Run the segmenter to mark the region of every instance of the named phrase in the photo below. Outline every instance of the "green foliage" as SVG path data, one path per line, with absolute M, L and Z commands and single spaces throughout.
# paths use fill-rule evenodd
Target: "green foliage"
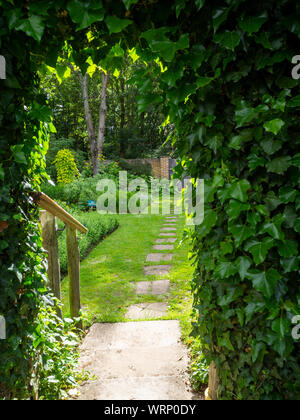
M 71 151 L 66 149 L 63 149 L 58 152 L 55 159 L 53 163 L 55 164 L 57 172 L 57 180 L 59 184 L 67 184 L 72 183 L 75 179 L 79 177 L 79 173 L 78 169 L 76 165 L 75 159 Z
M 68 390 L 76 387 L 82 378 L 82 374 L 77 370 L 78 364 L 78 354 L 77 349 L 80 339 L 73 320 L 65 318 L 63 322 L 56 316 L 55 307 L 49 307 L 49 301 L 45 301 L 45 306 L 41 308 L 38 318 L 38 325 L 33 335 L 34 339 L 33 344 L 37 359 L 34 369 L 37 377 L 40 379 L 37 387 L 39 399 L 46 400 L 68 399 Z
M 147 177 L 151 177 L 153 175 L 152 172 L 152 168 L 150 164 L 145 161 L 146 162 L 136 161 L 129 162 L 127 161 L 128 160 L 120 159 L 119 163 L 121 168 L 124 170 L 128 171 L 133 174 L 137 176 L 141 176 L 143 175 Z
M 85 213 L 80 212 L 69 209 L 70 213 L 81 223 L 88 228 L 89 232 L 85 235 L 82 235 L 79 240 L 80 257 L 82 261 L 87 255 L 92 248 L 92 247 L 96 245 L 103 239 L 117 228 L 119 224 L 115 216 L 109 215 L 99 215 L 97 212 Z M 62 273 L 65 274 L 67 273 L 67 258 L 66 239 L 66 235 L 65 230 L 59 237 L 59 249 L 61 269 Z

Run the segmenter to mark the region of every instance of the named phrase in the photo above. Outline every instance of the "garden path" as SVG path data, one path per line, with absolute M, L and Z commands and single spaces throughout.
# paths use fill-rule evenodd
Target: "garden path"
M 178 320 L 161 320 L 168 312 L 168 296 L 170 289 L 170 281 L 161 277 L 167 276 L 172 268 L 171 264 L 176 241 L 176 228 L 177 218 L 173 215 L 169 215 L 164 221 L 159 237 L 153 245 L 153 251 L 147 256 L 144 271 L 145 280 L 135 283 L 135 295 L 144 296 L 150 295 L 159 297 L 157 302 L 140 303 L 129 306 L 125 317 L 133 322 L 115 323 L 97 323 L 91 327 L 80 349 L 80 368 L 87 370 L 98 379 L 88 381 L 81 386 L 79 399 L 84 400 L 185 400 L 198 399 L 190 385 L 188 371 L 189 358 L 187 350 L 181 341 L 181 330 Z M 158 265 L 146 265 L 154 261 Z M 167 261 L 169 264 L 161 264 Z M 148 275 L 152 278 L 147 280 Z

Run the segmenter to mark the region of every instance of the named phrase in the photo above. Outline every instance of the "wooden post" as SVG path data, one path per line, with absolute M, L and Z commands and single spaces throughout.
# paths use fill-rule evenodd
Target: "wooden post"
M 76 230 L 69 226 L 67 226 L 67 244 L 68 266 L 69 282 L 70 310 L 70 314 L 73 319 L 79 317 L 80 313 L 81 306 L 80 301 L 80 257 L 78 241 L 76 233 Z M 82 322 L 78 323 L 78 328 L 82 328 Z
M 61 285 L 60 266 L 58 246 L 57 232 L 56 219 L 53 215 L 48 212 L 44 210 L 40 212 L 40 218 L 42 231 L 43 247 L 47 251 L 48 255 L 48 273 L 49 285 L 55 297 L 61 302 Z M 62 319 L 63 317 L 61 308 L 58 308 L 57 311 L 58 316 Z
M 210 366 L 209 373 L 209 395 L 211 400 L 217 400 L 218 379 L 217 376 L 216 366 L 214 362 L 213 361 Z

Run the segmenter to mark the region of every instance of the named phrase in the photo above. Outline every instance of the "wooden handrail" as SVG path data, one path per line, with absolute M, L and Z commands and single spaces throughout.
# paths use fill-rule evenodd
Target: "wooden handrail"
M 33 199 L 36 204 L 53 215 L 53 216 L 57 217 L 61 220 L 67 225 L 76 230 L 84 234 L 88 233 L 88 229 L 84 226 L 66 211 L 55 202 L 49 197 L 45 194 L 41 192 L 35 192 L 31 194 Z

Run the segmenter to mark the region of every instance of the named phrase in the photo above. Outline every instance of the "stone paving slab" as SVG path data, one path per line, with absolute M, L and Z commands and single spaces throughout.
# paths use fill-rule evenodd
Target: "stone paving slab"
M 169 274 L 170 271 L 172 267 L 171 265 L 158 265 L 156 266 L 150 266 L 144 267 L 144 275 L 165 275 Z
M 167 237 L 165 238 L 157 239 L 156 242 L 156 244 L 161 244 L 166 242 L 170 243 L 174 243 L 178 240 L 175 238 L 171 238 Z
M 152 282 L 146 281 L 142 281 L 144 282 L 137 282 L 135 285 L 135 292 L 137 295 L 142 294 L 150 294 L 152 290 Z
M 167 294 L 169 291 L 170 285 L 170 281 L 168 280 L 158 280 L 154 281 L 150 281 L 138 282 L 135 285 L 135 293 L 138 295 L 143 295 L 150 294 L 156 296 L 156 295 L 160 295 Z
M 176 227 L 162 227 L 161 231 L 176 231 L 177 230 Z
M 163 251 L 164 250 L 174 250 L 174 245 L 154 245 L 153 248 L 155 250 Z
M 171 261 L 173 256 L 173 254 L 169 254 L 155 253 L 150 253 L 152 254 L 148 254 L 146 260 L 148 262 L 154 262 L 167 261 Z
M 171 233 L 160 232 L 159 236 L 168 237 L 176 237 L 176 233 L 169 232 Z
M 199 399 L 198 395 L 192 392 L 187 372 L 188 364 L 188 357 L 187 350 L 180 340 L 181 334 L 179 321 L 143 321 L 137 322 L 106 324 L 94 324 L 85 338 L 80 349 L 80 370 L 85 369 L 98 378 L 94 381 L 88 381 L 80 387 L 80 400 L 186 400 Z
M 148 318 L 159 318 L 164 316 L 167 315 L 168 309 L 168 303 L 164 302 L 156 302 L 152 303 L 144 303 L 132 305 L 129 307 L 125 317 L 132 320 L 136 320 Z
M 166 294 L 169 292 L 170 288 L 170 280 L 157 280 L 152 282 L 152 290 L 151 294 L 154 295 L 159 295 Z

